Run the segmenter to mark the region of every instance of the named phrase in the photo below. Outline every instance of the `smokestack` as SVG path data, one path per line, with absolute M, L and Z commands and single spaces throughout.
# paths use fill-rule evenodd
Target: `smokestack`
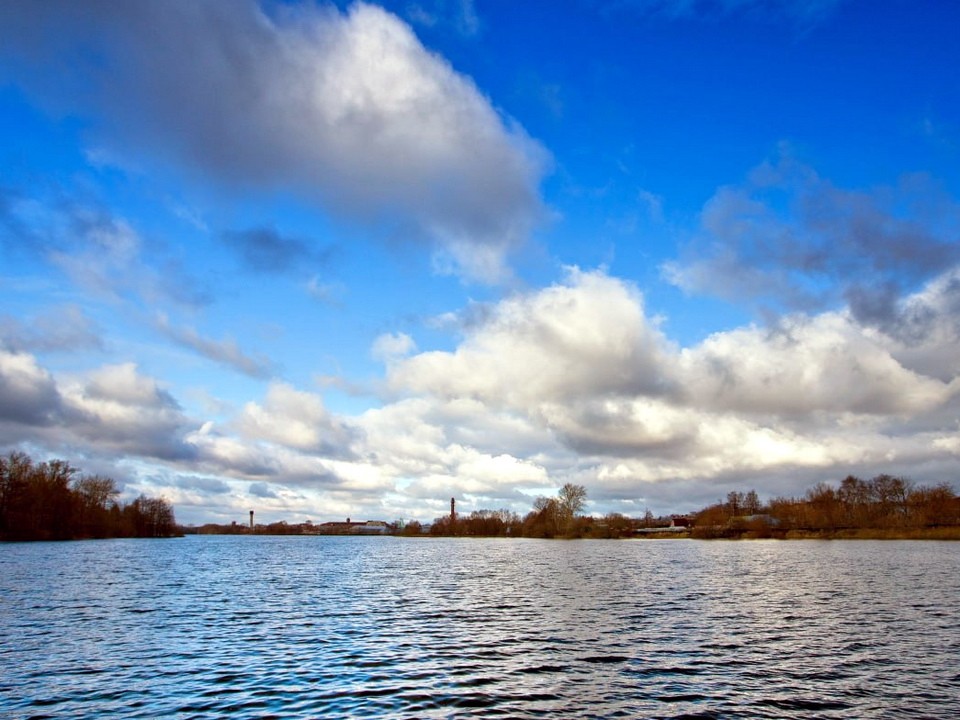
M 249 514 L 250 514 L 250 531 L 254 530 L 254 512 L 252 509 Z
M 455 498 L 452 497 L 450 503 L 450 517 L 451 523 L 455 522 L 456 518 L 455 507 Z

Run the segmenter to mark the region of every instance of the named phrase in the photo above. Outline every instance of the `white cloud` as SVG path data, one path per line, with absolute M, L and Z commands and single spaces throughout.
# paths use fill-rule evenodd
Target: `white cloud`
M 666 391 L 664 370 L 668 344 L 659 329 L 645 317 L 641 297 L 633 287 L 598 272 L 582 272 L 573 268 L 565 285 L 555 285 L 536 293 L 512 297 L 495 306 L 469 330 L 463 343 L 453 352 L 424 352 L 390 368 L 387 381 L 396 391 L 425 392 L 447 398 L 464 397 L 482 400 L 489 405 L 525 408 L 538 401 L 627 392 L 660 393 Z
M 410 354 L 416 349 L 416 344 L 410 336 L 404 333 L 400 333 L 392 334 L 388 333 L 379 336 L 375 339 L 371 349 L 371 354 L 373 358 L 388 364 Z
M 406 23 L 379 7 L 357 2 L 345 15 L 332 8 L 273 6 L 269 15 L 254 1 L 200 3 L 173 0 L 163 3 L 25 4 L 12 10 L 1 37 L 28 62 L 60 68 L 68 62 L 72 71 L 47 73 L 57 78 L 45 86 L 30 86 L 56 104 L 81 109 L 95 119 L 92 131 L 114 156 L 130 155 L 197 169 L 227 186 L 293 190 L 335 213 L 388 228 L 403 235 L 428 238 L 450 257 L 457 272 L 486 282 L 503 279 L 505 255 L 523 241 L 542 213 L 538 187 L 548 156 L 516 123 L 502 117 L 470 79 L 456 72 L 444 59 L 426 50 Z M 96 62 L 72 55 L 78 41 L 96 49 Z M 467 2 L 462 18 L 474 17 Z
M 677 349 L 645 314 L 641 295 L 629 284 L 600 272 L 572 271 L 564 284 L 513 297 L 487 308 L 474 324 L 460 326 L 465 339 L 451 352 L 422 352 L 387 368 L 391 390 L 412 397 L 363 417 L 373 447 L 383 448 L 398 473 L 418 478 L 418 492 L 437 491 L 444 483 L 475 493 L 484 482 L 478 478 L 459 486 L 449 478 L 453 435 L 465 426 L 514 428 L 497 436 L 499 448 L 487 452 L 533 463 L 545 471 L 537 480 L 548 487 L 574 478 L 604 494 L 664 494 L 670 483 L 765 475 L 770 483 L 797 474 L 844 472 L 851 466 L 881 467 L 910 458 L 919 465 L 945 456 L 950 431 L 943 421 L 960 390 L 960 379 L 931 377 L 900 363 L 888 338 L 863 327 L 844 313 L 790 316 L 771 328 L 748 327 L 717 334 L 690 348 Z M 450 409 L 459 405 L 465 414 L 456 417 Z M 462 447 L 477 448 L 469 438 Z
M 342 456 L 350 453 L 350 446 L 354 439 L 354 431 L 332 416 L 324 406 L 322 398 L 318 395 L 298 390 L 286 383 L 271 382 L 263 405 L 253 402 L 247 403 L 235 424 L 241 436 L 253 442 L 265 441 L 293 449 L 325 455 Z
M 230 506 L 253 502 L 267 512 L 343 517 L 436 517 L 452 495 L 464 511 L 484 507 L 528 511 L 532 498 L 570 481 L 586 485 L 598 508 L 676 510 L 709 503 L 732 487 L 755 487 L 763 494 L 800 493 L 814 480 L 839 478 L 848 473 L 906 472 L 921 480 L 937 480 L 956 463 L 960 373 L 946 361 L 954 346 L 951 273 L 938 278 L 909 300 L 933 312 L 924 344 L 912 347 L 854 321 L 849 313 L 796 314 L 768 328 L 749 326 L 714 335 L 693 347 L 677 348 L 648 316 L 638 289 L 605 273 L 571 270 L 563 283 L 503 299 L 457 325 L 464 338 L 452 352 L 418 352 L 402 333 L 381 337 L 391 398 L 354 418 L 332 414 L 321 396 L 278 381 L 219 425 L 188 419 L 168 391 L 132 364 L 110 365 L 74 378 L 54 376 L 29 355 L 0 352 L 0 406 L 7 412 L 0 433 L 13 442 L 85 447 L 90 456 L 120 453 L 167 466 L 173 479 L 140 478 L 138 487 L 162 486 L 200 512 L 225 483 L 238 492 L 235 481 L 259 483 Z
M 946 401 L 952 392 L 947 384 L 904 368 L 883 346 L 872 339 L 844 314 L 828 313 L 816 317 L 794 316 L 782 320 L 773 329 L 747 328 L 715 334 L 697 346 L 682 352 L 678 362 L 683 376 L 680 384 L 689 403 L 720 410 L 790 416 L 810 414 L 815 412 L 893 415 L 924 412 Z

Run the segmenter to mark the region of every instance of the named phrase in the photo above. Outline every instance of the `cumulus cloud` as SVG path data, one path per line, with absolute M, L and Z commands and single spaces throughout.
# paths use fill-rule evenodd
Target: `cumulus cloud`
M 416 491 L 424 494 L 452 486 L 467 492 L 494 494 L 482 476 L 461 484 L 451 476 L 459 446 L 543 469 L 542 475 L 531 472 L 512 488 L 554 487 L 570 479 L 622 500 L 670 492 L 660 483 L 742 482 L 743 478 L 814 477 L 819 473 L 905 461 L 946 457 L 955 422 L 950 419 L 960 391 L 957 369 L 939 378 L 903 361 L 903 346 L 857 322 L 850 312 L 792 315 L 767 328 L 751 326 L 716 334 L 689 348 L 676 348 L 646 314 L 640 293 L 626 282 L 602 273 L 572 270 L 564 283 L 492 304 L 477 322 L 461 328 L 465 337 L 454 351 L 417 353 L 388 367 L 388 382 L 395 393 L 412 396 L 361 418 L 370 440 L 397 475 L 417 478 Z M 494 443 L 455 434 L 471 426 L 498 428 Z M 924 293 L 922 303 L 937 304 L 950 283 L 943 277 Z M 956 345 L 952 337 L 927 352 L 932 357 Z
M 318 395 L 298 390 L 286 383 L 272 382 L 269 387 L 263 404 L 252 402 L 246 404 L 235 424 L 240 434 L 249 440 L 271 442 L 285 447 L 327 456 L 342 457 L 349 455 L 351 445 L 356 438 L 356 430 L 349 427 L 326 410 L 322 398 Z
M 634 287 L 598 272 L 583 272 L 572 268 L 568 281 L 532 294 L 514 296 L 489 309 L 455 352 L 424 352 L 396 365 L 388 373 L 388 383 L 396 390 L 432 393 L 444 397 L 463 397 L 479 399 L 493 406 L 526 407 L 532 400 L 564 399 L 613 393 L 665 393 L 669 379 L 663 372 L 670 346 L 657 326 L 645 316 L 641 296 Z
M 388 226 L 400 234 L 431 239 L 452 265 L 445 266 L 475 280 L 496 281 L 505 276 L 505 255 L 523 240 L 542 214 L 538 186 L 546 164 L 546 154 L 516 123 L 501 116 L 470 80 L 456 72 L 446 61 L 425 49 L 407 24 L 381 8 L 358 2 L 345 15 L 331 7 L 273 5 L 269 14 L 255 2 L 91 2 L 81 4 L 65 2 L 7 4 L 0 27 L 4 43 L 26 68 L 18 77 L 51 103 L 92 116 L 95 138 L 121 158 L 124 153 L 157 161 L 173 159 L 182 167 L 199 170 L 228 186 L 293 190 L 342 216 Z M 38 66 L 70 71 L 47 73 L 57 79 L 41 84 L 30 71 Z
M 70 413 L 63 428 L 97 449 L 174 461 L 193 458 L 193 449 L 182 440 L 191 425 L 178 402 L 152 378 L 142 375 L 133 362 L 101 367 L 83 377 L 61 383 L 62 398 Z
M 946 401 L 953 392 L 948 384 L 905 368 L 886 348 L 843 314 L 829 313 L 815 317 L 792 316 L 767 329 L 751 327 L 715 334 L 697 346 L 683 351 L 679 359 L 683 393 L 687 402 L 704 407 L 730 411 L 788 416 L 803 416 L 818 412 L 887 415 L 912 414 L 929 410 Z
M 194 449 L 184 442 L 184 437 L 193 427 L 176 400 L 153 379 L 140 373 L 136 365 L 129 363 L 105 366 L 80 375 L 59 377 L 42 367 L 33 355 L 0 351 L 0 444 L 26 443 L 32 447 L 44 447 L 57 452 L 62 448 L 83 448 L 83 454 L 93 462 L 112 466 L 118 455 L 174 462 L 190 460 Z
M 960 206 L 925 176 L 904 177 L 897 186 L 858 190 L 841 189 L 804 165 L 785 155 L 775 163 L 765 163 L 754 170 L 744 185 L 723 187 L 703 207 L 700 232 L 679 260 L 664 265 L 664 276 L 686 291 L 755 302 L 774 309 L 818 311 L 845 303 L 859 323 L 876 327 L 888 327 L 897 321 L 897 305 L 903 296 L 960 262 L 960 247 L 953 236 L 960 221 Z
M 919 480 L 941 480 L 960 456 L 956 419 L 960 410 L 960 367 L 956 358 L 955 274 L 944 273 L 904 300 L 903 307 L 923 308 L 924 342 L 910 344 L 858 323 L 850 311 L 793 314 L 768 327 L 748 326 L 713 335 L 689 348 L 677 347 L 648 315 L 641 293 L 631 284 L 602 272 L 571 269 L 562 283 L 505 298 L 455 326 L 462 338 L 450 352 L 418 351 L 402 333 L 382 337 L 389 394 L 383 405 L 351 418 L 331 413 L 321 396 L 281 382 L 272 382 L 261 400 L 249 402 L 219 424 L 190 420 L 167 389 L 132 364 L 110 365 L 76 377 L 56 378 L 30 355 L 0 351 L 0 432 L 6 441 L 84 447 L 91 457 L 155 458 L 169 469 L 167 482 L 143 477 L 137 486 L 158 486 L 192 508 L 203 508 L 217 494 L 239 511 L 254 497 L 259 511 L 361 517 L 440 515 L 452 495 L 464 510 L 481 507 L 528 510 L 532 499 L 569 481 L 584 484 L 603 507 L 634 513 L 694 508 L 750 484 L 767 495 L 800 492 L 812 482 L 856 473 L 905 472 Z M 226 493 L 237 481 L 249 483 L 246 494 Z
M 475 500 L 482 498 L 490 505 L 500 506 L 521 500 L 521 506 L 529 504 L 529 493 L 550 485 L 548 471 L 536 456 L 536 452 L 555 445 L 551 437 L 532 428 L 529 422 L 504 416 L 478 403 L 439 403 L 424 399 L 409 399 L 365 412 L 357 421 L 365 433 L 366 460 L 388 476 L 404 482 L 403 495 L 425 501 L 468 496 Z
M 960 342 L 960 269 L 954 269 L 936 278 L 919 290 L 897 302 L 877 328 L 886 335 L 886 342 L 894 356 L 907 367 L 926 375 L 947 381 L 960 375 L 960 359 L 956 350 Z
M 53 377 L 39 365 L 33 356 L 25 353 L 10 352 L 0 349 L 0 420 L 32 426 L 50 424 L 62 408 L 62 399 Z
M 254 478 L 268 478 L 277 476 L 280 471 L 280 463 L 271 453 L 259 445 L 245 442 L 220 430 L 209 420 L 199 428 L 186 434 L 183 440 L 194 449 L 199 463 L 208 471 L 235 477 Z

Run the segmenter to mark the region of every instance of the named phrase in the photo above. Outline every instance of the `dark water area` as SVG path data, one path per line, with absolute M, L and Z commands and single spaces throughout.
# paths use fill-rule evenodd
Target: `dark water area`
M 0 545 L 0 718 L 317 717 L 457 718 L 462 717 L 669 718 L 954 718 L 960 704 L 960 544 L 939 542 L 820 542 L 586 541 L 218 536 L 155 541 L 129 540 Z

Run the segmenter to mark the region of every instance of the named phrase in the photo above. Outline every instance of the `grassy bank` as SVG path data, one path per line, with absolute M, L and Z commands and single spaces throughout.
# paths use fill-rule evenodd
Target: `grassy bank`
M 866 540 L 960 540 L 960 527 L 952 526 L 950 527 L 920 528 L 890 528 L 886 529 L 871 528 L 829 530 L 816 531 L 812 530 L 790 530 L 785 534 L 785 539 L 834 539 L 841 540 L 845 539 Z
M 754 530 L 741 530 L 723 527 L 695 527 L 689 536 L 695 539 L 718 539 L 741 540 L 757 539 L 814 540 L 960 540 L 960 526 L 926 528 L 858 528 L 825 530 L 799 529 L 781 530 L 772 528 L 760 531 Z

